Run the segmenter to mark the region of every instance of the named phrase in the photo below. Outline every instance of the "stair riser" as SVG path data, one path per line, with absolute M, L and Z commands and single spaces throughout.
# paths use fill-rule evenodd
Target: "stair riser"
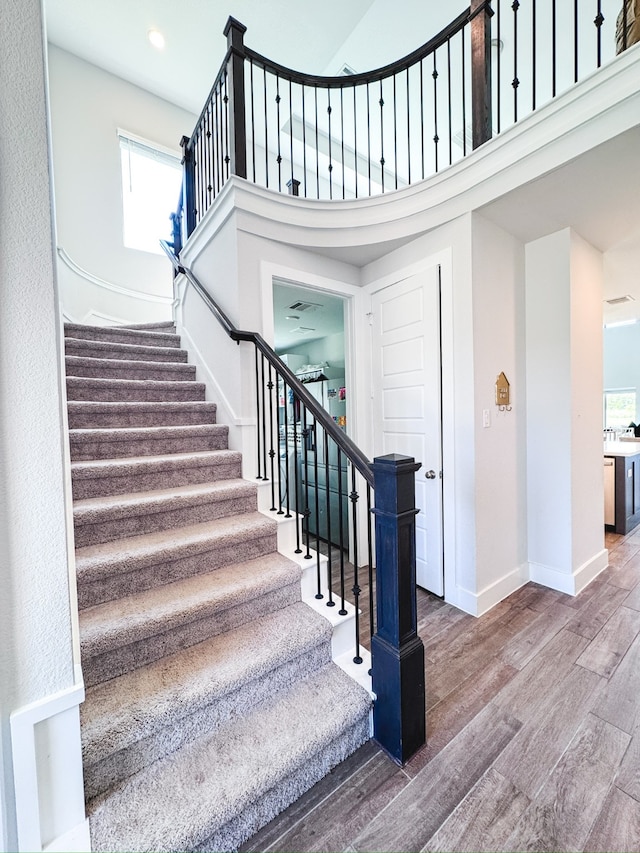
M 194 402 L 205 401 L 205 387 L 204 383 L 188 382 L 180 382 L 157 386 L 148 385 L 144 382 L 124 388 L 117 385 L 88 378 L 79 378 L 70 377 L 67 381 L 67 396 L 69 401 L 108 402 L 174 402 L 183 401 Z
M 85 439 L 77 443 L 71 440 L 71 462 L 86 461 L 96 459 L 110 459 L 143 456 L 152 456 L 173 453 L 185 453 L 227 449 L 227 432 L 222 430 L 209 436 L 179 437 L 153 440 L 131 440 L 94 442 Z
M 119 330 L 113 327 L 102 327 L 98 328 L 88 327 L 81 327 L 73 325 L 65 325 L 65 336 L 76 339 L 130 344 L 135 345 L 180 348 L 180 339 L 178 335 L 162 332 L 148 332 L 132 330 Z
M 143 491 L 161 488 L 164 489 L 242 477 L 241 461 L 232 462 L 185 468 L 145 474 L 140 472 L 122 476 L 115 475 L 80 479 L 72 475 L 72 487 L 74 500 L 122 494 L 138 491 Z
M 330 643 L 324 642 L 314 647 L 301 649 L 299 657 L 265 673 L 262 677 L 248 681 L 234 691 L 190 715 L 172 721 L 170 725 L 95 763 L 90 763 L 90 756 L 84 755 L 85 798 L 89 800 L 120 781 L 150 765 L 155 761 L 173 752 L 204 733 L 213 731 L 236 714 L 240 708 L 245 715 L 257 704 L 268 699 L 294 681 L 317 671 L 331 661 Z
M 139 567 L 134 567 L 132 571 L 113 573 L 107 569 L 102 576 L 83 576 L 81 572 L 78 577 L 78 608 L 83 609 L 181 579 L 216 570 L 237 562 L 261 557 L 275 552 L 277 544 L 275 533 L 268 535 L 260 535 L 248 539 L 245 534 L 242 539 L 227 541 L 221 544 L 213 542 L 213 550 L 203 550 L 194 554 Z
M 186 525 L 201 523 L 238 514 L 253 512 L 257 510 L 256 494 L 225 499 L 214 499 L 191 506 L 169 508 L 165 511 L 136 515 L 134 507 L 127 515 L 99 522 L 83 523 L 75 522 L 75 541 L 77 547 L 85 547 L 162 530 L 172 529 Z
M 196 366 L 186 364 L 177 366 L 173 364 L 164 366 L 156 362 L 139 362 L 140 367 L 127 365 L 118 366 L 103 364 L 88 364 L 75 362 L 67 363 L 66 373 L 68 377 L 76 377 L 123 380 L 182 381 L 195 381 Z M 102 360 L 96 359 L 97 363 Z
M 295 770 L 228 822 L 207 839 L 189 847 L 193 853 L 209 853 L 213 851 L 236 850 L 248 839 L 323 778 L 335 767 L 351 755 L 370 738 L 368 717 L 364 717 L 344 731 L 338 739 L 328 744 L 301 768 Z M 93 825 L 90 820 L 93 838 Z
M 101 342 L 66 339 L 65 344 L 65 355 L 70 356 L 104 359 L 132 360 L 147 362 L 160 362 L 185 363 L 189 360 L 187 351 L 173 347 L 143 347 L 131 345 L 113 344 L 109 342 L 99 343 Z
M 145 410 L 91 411 L 82 411 L 75 408 L 72 402 L 69 407 L 69 429 L 98 429 L 144 427 L 200 425 L 216 424 L 216 405 L 211 403 L 201 403 L 197 409 L 194 404 L 184 404 L 184 408 L 166 411 L 149 409 Z
M 82 668 L 86 686 L 91 686 L 138 668 L 156 660 L 255 619 L 262 615 L 292 604 L 300 599 L 300 587 L 298 581 L 222 611 L 217 611 L 202 619 L 175 627 L 162 634 L 144 638 L 124 646 L 117 647 L 90 658 L 82 649 Z

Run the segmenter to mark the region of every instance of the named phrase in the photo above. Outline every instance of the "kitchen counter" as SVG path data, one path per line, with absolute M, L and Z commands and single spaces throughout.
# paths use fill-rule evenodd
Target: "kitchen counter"
M 640 439 L 636 440 L 622 441 L 604 441 L 604 456 L 619 456 L 626 457 L 640 454 Z

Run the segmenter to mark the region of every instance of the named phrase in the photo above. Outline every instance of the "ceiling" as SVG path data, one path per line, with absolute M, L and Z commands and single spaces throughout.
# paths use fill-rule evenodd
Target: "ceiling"
M 173 103 L 198 115 L 226 52 L 226 39 L 222 32 L 230 14 L 247 27 L 247 45 L 286 66 L 311 73 L 324 73 L 337 51 L 375 0 L 326 0 L 319 6 L 314 0 L 202 0 L 95 0 L 44 0 L 48 41 Z M 153 27 L 164 34 L 167 45 L 159 52 L 148 41 L 147 33 Z
M 282 353 L 332 334 L 344 334 L 344 300 L 325 291 L 314 290 L 275 280 L 273 288 L 274 323 L 274 347 L 277 352 Z M 295 307 L 297 303 L 303 303 L 302 307 Z

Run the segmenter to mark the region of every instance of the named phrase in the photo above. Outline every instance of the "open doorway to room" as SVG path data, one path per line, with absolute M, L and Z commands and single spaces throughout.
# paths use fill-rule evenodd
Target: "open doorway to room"
M 348 433 L 348 393 L 346 378 L 345 300 L 338 295 L 275 279 L 273 285 L 274 331 L 274 348 L 289 368 L 303 383 L 309 392 L 329 414 L 339 429 Z M 347 457 L 338 455 L 333 444 L 326 450 L 322 441 L 315 442 L 310 437 L 305 449 L 302 445 L 306 417 L 303 408 L 295 405 L 292 396 L 284 390 L 278 393 L 280 441 L 280 484 L 296 483 L 299 504 L 310 509 L 304 521 L 304 533 L 327 544 L 340 546 L 340 532 L 349 530 L 348 506 L 344 495 L 340 495 L 340 485 L 347 483 Z

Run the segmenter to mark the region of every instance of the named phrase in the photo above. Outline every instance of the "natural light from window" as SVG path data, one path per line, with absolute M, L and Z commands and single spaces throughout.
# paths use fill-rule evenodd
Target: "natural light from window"
M 123 222 L 123 238 L 125 247 L 161 254 L 159 239 L 171 239 L 170 213 L 176 209 L 182 180 L 182 171 L 179 157 L 143 141 L 119 132 L 122 176 Z
M 619 390 L 606 390 L 604 393 L 604 429 L 623 429 L 628 427 L 636 418 L 636 391 L 629 389 L 623 389 Z

